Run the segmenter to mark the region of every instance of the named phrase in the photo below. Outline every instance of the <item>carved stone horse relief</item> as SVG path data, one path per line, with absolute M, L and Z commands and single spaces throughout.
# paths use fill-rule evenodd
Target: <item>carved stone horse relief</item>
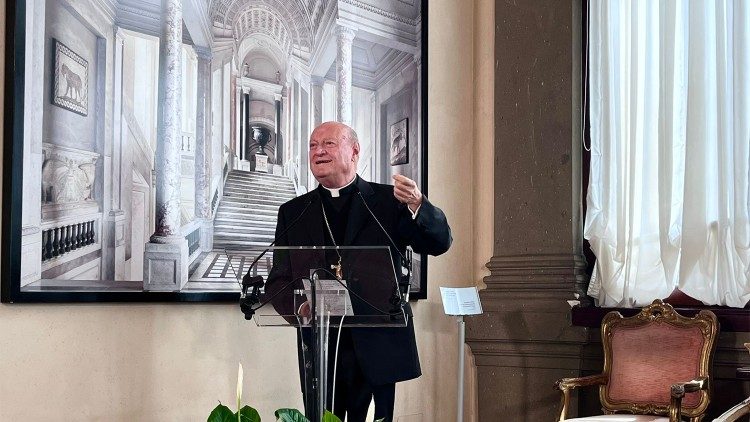
M 67 97 L 71 101 L 83 107 L 82 100 L 82 82 L 81 77 L 64 64 L 62 64 L 61 75 L 66 80 L 66 90 L 62 97 Z

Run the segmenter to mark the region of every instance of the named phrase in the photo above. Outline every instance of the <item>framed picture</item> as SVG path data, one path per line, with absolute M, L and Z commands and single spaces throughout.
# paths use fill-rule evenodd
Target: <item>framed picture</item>
M 408 118 L 404 118 L 396 123 L 392 124 L 390 128 L 390 166 L 407 164 L 408 162 L 409 143 Z
M 162 9 L 159 1 L 142 8 L 118 1 L 114 5 L 96 0 L 24 0 L 7 3 L 6 79 L 3 171 L 2 302 L 172 301 L 191 302 L 239 300 L 239 277 L 252 270 L 265 277 L 272 263 L 265 257 L 256 268 L 249 268 L 250 260 L 232 259 L 227 250 L 258 255 L 273 239 L 279 205 L 317 186 L 309 167 L 308 136 L 320 121 L 344 120 L 358 132 L 361 148 L 358 174 L 370 182 L 391 183 L 394 170 L 414 180 L 427 195 L 427 0 L 335 1 L 266 0 L 185 2 L 182 9 Z M 414 253 L 411 298 L 426 298 L 427 258 Z M 182 40 L 179 51 L 172 49 L 160 56 L 160 39 Z M 338 63 L 337 46 L 350 50 L 352 60 Z M 255 154 L 267 156 L 265 168 L 256 167 Z M 185 23 L 161 27 L 162 20 Z M 263 143 L 257 142 L 256 131 L 264 132 Z M 344 69 L 350 77 L 338 77 L 337 70 Z
M 86 116 L 88 112 L 88 62 L 69 48 L 64 44 L 58 40 L 54 40 L 54 60 L 53 95 L 52 100 L 54 104 L 80 114 Z

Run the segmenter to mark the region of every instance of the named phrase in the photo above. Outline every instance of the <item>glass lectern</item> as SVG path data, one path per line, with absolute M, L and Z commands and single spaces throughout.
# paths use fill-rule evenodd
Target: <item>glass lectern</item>
M 389 246 L 348 246 L 344 247 L 286 246 L 267 248 L 273 254 L 267 254 L 262 250 L 225 250 L 229 269 L 243 286 L 243 312 L 252 316 L 258 326 L 281 326 L 298 327 L 302 338 L 306 333 L 312 341 L 309 359 L 312 363 L 311 374 L 305 374 L 305 381 L 306 397 L 314 399 L 307 407 L 307 418 L 313 421 L 320 421 L 333 390 L 329 385 L 329 329 L 344 327 L 403 327 L 407 325 L 408 315 L 404 308 L 407 299 L 400 290 Z

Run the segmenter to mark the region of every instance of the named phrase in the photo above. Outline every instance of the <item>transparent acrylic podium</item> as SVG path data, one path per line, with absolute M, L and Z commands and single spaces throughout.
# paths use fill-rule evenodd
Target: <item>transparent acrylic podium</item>
M 296 246 L 292 247 L 270 247 L 268 253 L 252 265 L 264 250 L 225 250 L 228 268 L 240 282 L 247 275 L 264 277 L 265 286 L 254 309 L 253 318 L 258 326 L 287 326 L 311 331 L 312 341 L 311 355 L 314 372 L 311 385 L 312 391 L 308 389 L 309 382 L 305 382 L 306 396 L 315 400 L 306 407 L 310 421 L 320 421 L 328 403 L 329 385 L 329 329 L 344 327 L 405 327 L 409 317 L 404 308 L 407 299 L 400 290 L 390 250 L 387 246 L 342 247 Z M 340 269 L 335 268 L 340 261 Z

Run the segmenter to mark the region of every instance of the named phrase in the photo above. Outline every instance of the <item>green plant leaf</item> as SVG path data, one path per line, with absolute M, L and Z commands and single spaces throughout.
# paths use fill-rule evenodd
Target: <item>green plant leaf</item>
M 239 418 L 237 414 L 234 414 L 234 420 L 238 420 L 241 422 L 261 422 L 261 418 L 257 410 L 247 405 L 242 407 L 239 411 Z
M 295 409 L 286 408 L 282 408 L 275 411 L 275 415 L 277 419 L 277 422 L 310 422 L 299 410 Z
M 210 414 L 206 422 L 232 422 L 236 421 L 236 415 L 226 406 L 220 403 Z
M 331 411 L 326 410 L 322 418 L 322 422 L 342 422 L 337 416 L 330 412 Z

